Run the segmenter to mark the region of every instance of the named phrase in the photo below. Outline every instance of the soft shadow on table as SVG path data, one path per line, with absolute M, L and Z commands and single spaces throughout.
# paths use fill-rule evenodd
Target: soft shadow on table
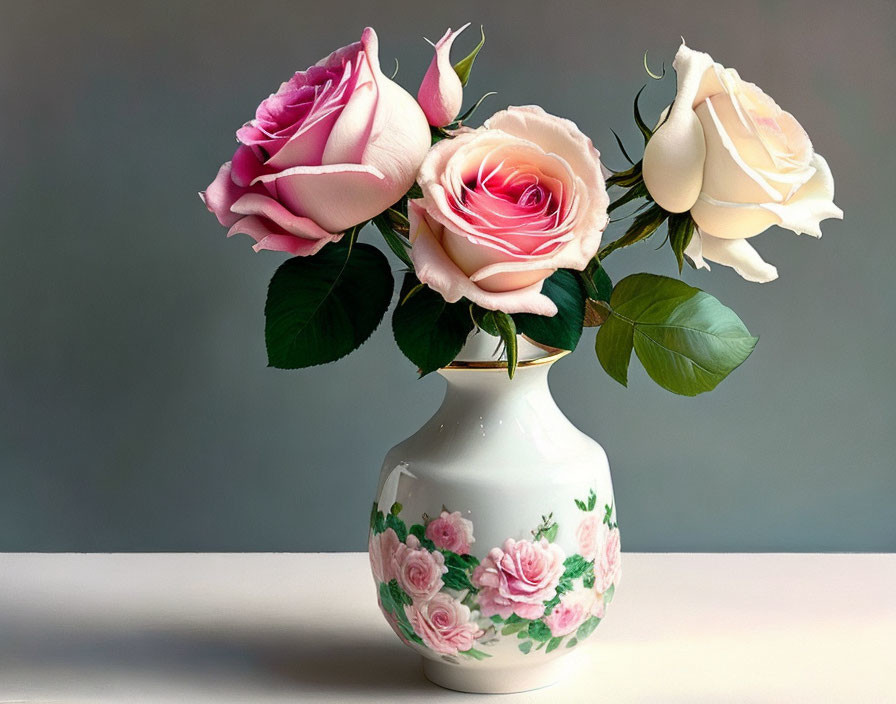
M 434 686 L 424 678 L 418 658 L 391 636 L 385 639 L 362 633 L 316 630 L 291 631 L 286 628 L 275 630 L 238 626 L 215 628 L 170 625 L 162 628 L 132 632 L 80 627 L 76 630 L 50 628 L 38 633 L 31 631 L 25 639 L 6 640 L 6 646 L 0 646 L 0 660 L 11 660 L 28 668 L 63 668 L 81 673 L 88 681 L 95 672 L 111 678 L 121 674 L 137 674 L 160 680 L 215 682 L 221 686 L 284 692 L 324 692 L 349 698 L 354 694 L 388 692 L 390 699 L 400 698 L 415 701 L 433 692 Z

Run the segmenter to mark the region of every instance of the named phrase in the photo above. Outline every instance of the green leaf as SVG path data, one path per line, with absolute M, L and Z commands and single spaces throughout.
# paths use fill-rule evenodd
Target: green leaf
M 397 580 L 393 579 L 388 584 L 391 599 L 392 603 L 398 606 L 412 604 L 413 600 L 408 594 L 404 592 L 398 584 Z
M 442 577 L 446 587 L 457 590 L 476 590 L 468 576 L 467 571 L 473 567 L 474 563 L 457 554 L 448 552 L 443 552 L 445 559 L 445 565 L 448 570 Z
M 611 584 L 604 594 L 603 597 L 604 604 L 607 605 L 611 603 L 614 597 L 615 593 L 615 584 Z
M 401 542 L 405 542 L 407 535 L 407 530 L 406 525 L 396 514 L 390 513 L 385 518 L 385 524 L 386 528 L 392 528 L 395 532 Z
M 478 650 L 474 648 L 464 651 L 458 651 L 462 654 L 477 660 L 483 660 L 492 657 L 492 655 L 483 651 Z
M 586 511 L 588 510 L 587 505 L 583 502 L 577 499 L 574 499 L 575 503 L 578 508 L 582 511 Z
M 644 121 L 640 113 L 639 104 L 639 98 L 646 87 L 646 83 L 637 93 L 634 102 L 633 111 L 635 122 L 644 139 L 645 146 L 647 144 L 652 135 L 652 131 Z
M 460 79 L 462 85 L 466 86 L 468 82 L 471 70 L 475 60 L 485 41 L 484 27 L 481 26 L 481 40 L 469 55 L 468 55 L 453 66 L 454 70 Z
M 554 542 L 559 528 L 558 523 L 554 523 L 543 532 L 543 536 L 550 542 Z
M 684 252 L 691 240 L 693 236 L 695 228 L 695 223 L 689 212 L 672 214 L 668 217 L 668 228 L 670 244 L 677 259 L 679 272 L 682 272 L 684 261 Z
M 379 511 L 377 502 L 374 501 L 371 513 L 370 526 L 374 534 L 378 534 L 384 532 L 386 527 L 385 524 L 385 517 L 383 513 Z
M 528 634 L 533 640 L 540 641 L 547 641 L 552 637 L 550 630 L 546 624 L 543 621 L 539 620 L 537 621 L 532 621 L 529 625 Z
M 399 515 L 403 508 L 402 504 L 398 502 L 394 502 L 390 509 L 390 513 L 395 516 Z
M 591 615 L 578 629 L 576 634 L 577 640 L 582 640 L 588 637 L 596 628 L 600 622 L 601 619 Z
M 620 237 L 602 248 L 598 254 L 600 261 L 617 249 L 634 244 L 649 237 L 659 228 L 670 214 L 654 203 L 653 205 L 637 215 L 628 230 Z
M 578 642 L 577 638 L 574 637 L 567 642 L 566 647 L 567 648 L 571 648 L 575 646 Z
M 560 269 L 543 281 L 542 293 L 556 304 L 559 313 L 552 317 L 522 313 L 512 316 L 518 331 L 538 343 L 551 347 L 568 350 L 574 350 L 581 336 L 585 313 L 585 292 L 578 276 L 567 270 Z
M 506 619 L 505 623 L 518 623 L 523 622 L 528 623 L 528 620 L 522 618 L 515 613 L 511 613 L 511 615 Z
M 596 581 L 596 577 L 593 571 L 592 572 L 586 573 L 583 578 L 583 586 L 587 589 L 593 588 Z
M 758 339 L 752 336 L 737 315 L 712 296 L 677 279 L 649 274 L 635 274 L 624 279 L 616 286 L 611 297 L 612 317 L 601 327 L 596 339 L 596 348 L 599 360 L 606 371 L 621 383 L 626 384 L 628 360 L 633 348 L 647 372 L 656 383 L 674 393 L 693 396 L 713 389 L 751 354 Z
M 388 261 L 382 253 L 373 246 L 353 242 L 353 235 L 346 235 L 340 243 L 327 245 L 315 256 L 290 258 L 278 268 L 270 282 L 265 309 L 265 336 L 269 365 L 281 369 L 302 368 L 334 361 L 350 353 L 366 341 L 378 325 L 390 303 L 394 284 Z
M 393 335 L 398 346 L 408 359 L 419 367 L 421 377 L 449 364 L 459 353 L 474 325 L 463 303 L 447 303 L 440 294 L 425 286 L 409 297 L 410 292 L 420 283 L 414 274 L 408 273 L 404 278 L 399 298 L 400 303 L 395 309 L 392 320 Z
M 595 342 L 596 354 L 601 365 L 608 375 L 624 386 L 627 386 L 627 377 L 633 343 L 634 328 L 623 320 L 611 315 L 599 328 Z
M 497 614 L 493 614 L 490 618 L 490 620 L 494 623 L 501 623 L 504 621 L 501 617 L 501 616 Z
M 526 640 L 518 644 L 518 647 L 521 652 L 525 654 L 529 654 L 532 648 L 533 641 L 529 640 Z
M 611 203 L 607 208 L 607 212 L 611 213 L 618 208 L 627 203 L 640 198 L 648 198 L 649 194 L 643 181 L 639 181 L 628 189 L 624 194 Z
M 554 637 L 549 641 L 544 653 L 548 653 L 558 648 L 562 641 L 562 637 Z
M 503 635 L 510 635 L 526 629 L 528 625 L 528 621 L 521 621 L 516 623 L 508 623 L 502 628 L 501 633 Z
M 593 562 L 588 561 L 582 556 L 578 554 L 574 554 L 564 560 L 565 571 L 562 578 L 572 580 L 582 576 L 594 568 Z
M 620 137 L 615 131 L 611 129 L 611 131 L 615 138 L 618 146 L 623 155 L 630 165 L 634 165 L 633 161 L 629 155 Z
M 582 274 L 582 279 L 585 286 L 588 298 L 598 301 L 609 302 L 612 293 L 613 285 L 611 280 L 608 274 L 601 264 L 599 259 L 595 257 L 590 262 Z
M 486 93 L 472 106 L 454 121 L 456 124 L 461 125 L 472 116 L 484 101 L 489 97 L 497 94 L 496 92 L 492 91 Z
M 642 171 L 642 161 L 639 161 L 630 168 L 624 171 L 615 172 L 606 178 L 606 186 L 609 187 L 615 186 L 628 187 L 632 186 L 643 180 Z
M 592 488 L 589 492 L 588 500 L 588 504 L 587 511 L 593 511 L 596 506 L 597 497 L 595 492 Z
M 504 312 L 483 309 L 476 307 L 473 314 L 478 326 L 486 332 L 500 337 L 505 346 L 508 369 L 508 375 L 512 380 L 518 364 L 517 331 L 513 318 Z
M 379 593 L 380 603 L 384 611 L 391 613 L 395 612 L 396 607 L 392 597 L 388 582 L 387 583 L 380 582 L 379 585 Z
M 434 543 L 425 536 L 425 527 L 421 524 L 415 524 L 410 527 L 408 532 L 419 540 L 421 546 L 431 552 L 436 550 Z
M 372 220 L 392 252 L 408 267 L 413 268 L 413 265 L 409 255 L 410 242 L 394 230 L 388 217 L 385 213 L 377 216 Z

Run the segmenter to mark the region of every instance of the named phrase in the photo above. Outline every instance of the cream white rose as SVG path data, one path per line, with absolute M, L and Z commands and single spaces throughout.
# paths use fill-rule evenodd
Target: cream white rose
M 747 281 L 766 282 L 777 278 L 777 268 L 766 263 L 746 240 L 774 225 L 820 238 L 820 220 L 843 217 L 843 211 L 833 204 L 834 184 L 827 162 L 814 151 L 809 136 L 793 116 L 783 110 L 756 85 L 742 80 L 735 70 L 722 67 L 708 55 L 681 44 L 673 64 L 677 74 L 677 94 L 666 119 L 651 138 L 644 152 L 643 175 L 646 187 L 656 202 L 670 212 L 690 211 L 697 228 L 686 253 L 699 268 L 708 268 L 706 260 L 733 267 Z

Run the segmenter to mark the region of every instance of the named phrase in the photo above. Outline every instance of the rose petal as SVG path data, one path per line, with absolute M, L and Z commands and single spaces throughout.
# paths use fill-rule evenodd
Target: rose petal
M 394 184 L 387 183 L 383 173 L 370 166 L 355 164 L 330 165 L 294 167 L 278 173 L 258 177 L 255 182 L 275 184 L 279 198 L 289 210 L 309 218 L 329 232 L 341 232 L 380 213 L 397 201 L 401 194 L 395 197 Z
M 199 193 L 208 210 L 215 214 L 221 225 L 229 227 L 239 220 L 241 216 L 230 211 L 233 203 L 249 190 L 236 185 L 231 178 L 232 162 L 228 161 L 221 165 L 214 181 L 204 191 Z
M 330 240 L 335 235 L 320 227 L 317 223 L 308 218 L 297 216 L 286 209 L 283 205 L 269 197 L 261 194 L 250 193 L 243 196 L 232 205 L 231 211 L 243 215 L 257 215 L 268 219 L 285 231 L 290 234 L 311 239 L 321 239 Z
M 317 253 L 324 246 L 330 242 L 338 241 L 342 235 L 331 235 L 325 239 L 308 239 L 290 234 L 277 227 L 272 221 L 256 216 L 246 216 L 233 225 L 227 233 L 228 237 L 237 234 L 245 234 L 255 239 L 257 243 L 252 247 L 256 252 L 264 250 L 287 252 L 296 256 L 310 256 Z
M 412 241 L 411 256 L 418 279 L 438 292 L 449 302 L 455 302 L 464 297 L 488 310 L 498 310 L 508 313 L 530 313 L 549 316 L 557 315 L 557 307 L 552 301 L 541 293 L 542 281 L 521 289 L 507 292 L 494 292 L 486 291 L 475 284 L 446 254 L 434 229 L 441 233 L 441 226 L 427 218 L 426 213 L 417 201 L 409 201 L 409 214 Z
M 776 267 L 765 262 L 746 239 L 728 239 L 718 238 L 696 229 L 693 237 L 684 254 L 691 259 L 697 268 L 710 269 L 705 259 L 733 268 L 743 278 L 751 282 L 764 283 L 775 280 L 779 276 Z

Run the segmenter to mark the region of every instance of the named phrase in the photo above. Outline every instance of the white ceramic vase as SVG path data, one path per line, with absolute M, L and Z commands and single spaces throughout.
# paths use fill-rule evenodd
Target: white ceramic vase
M 370 559 L 381 610 L 397 635 L 423 658 L 424 674 L 434 683 L 455 690 L 486 693 L 520 692 L 557 683 L 575 659 L 569 657 L 603 618 L 620 575 L 619 535 L 608 463 L 602 447 L 573 426 L 556 405 L 548 388 L 547 373 L 562 353 L 552 355 L 520 339 L 520 361 L 514 380 L 510 380 L 495 337 L 477 331 L 453 363 L 439 372 L 448 381 L 444 402 L 432 418 L 411 437 L 394 447 L 386 456 L 371 517 Z

